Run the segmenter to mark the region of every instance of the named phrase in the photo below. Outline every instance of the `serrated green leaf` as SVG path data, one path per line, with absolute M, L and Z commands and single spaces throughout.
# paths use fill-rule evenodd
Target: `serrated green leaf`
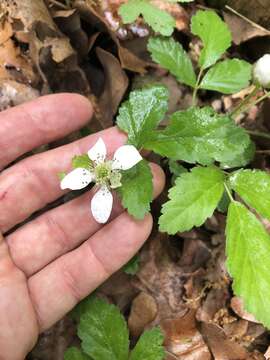
M 150 204 L 152 200 L 153 196 L 153 188 L 152 173 L 149 165 L 144 159 L 135 166 L 129 170 L 122 172 L 122 186 L 118 190 L 122 200 L 122 205 L 127 209 L 128 213 L 138 219 L 144 218 L 145 214 L 150 211 Z
M 216 63 L 216 62 L 229 47 L 230 47 L 232 38 L 231 33 L 226 23 L 213 11 L 206 11 L 200 10 L 192 17 L 191 26 L 191 30 L 193 34 L 199 36 L 203 43 L 204 47 L 200 54 L 199 64 L 202 69 L 205 69 Z
M 224 175 L 222 171 L 215 167 L 194 167 L 190 173 L 184 174 L 176 180 L 176 185 L 169 190 L 169 201 L 162 206 L 162 215 L 159 220 L 160 230 L 172 234 L 189 230 L 195 226 L 200 226 L 204 223 L 206 219 L 212 215 L 222 196 L 224 189 Z
M 78 335 L 82 341 L 82 348 L 85 353 L 96 360 L 127 360 L 129 349 L 129 336 L 126 323 L 124 318 L 117 307 L 111 304 L 109 304 L 103 300 L 95 298 L 91 298 L 91 301 L 89 301 L 87 310 L 81 317 L 78 331 Z
M 139 15 L 143 16 L 146 23 L 147 23 L 152 27 L 154 31 L 159 33 L 165 36 L 170 36 L 174 30 L 175 24 L 176 26 L 175 20 L 170 14 L 165 11 L 160 9 L 149 2 L 149 0 L 129 0 L 128 3 L 121 5 L 119 9 L 119 13 L 124 23 L 130 23 L 134 22 Z
M 130 275 L 134 275 L 138 272 L 139 268 L 139 256 L 137 255 L 135 255 L 129 262 L 124 265 L 123 270 L 126 274 Z
M 269 311 L 270 305 L 270 283 L 269 279 L 270 259 L 270 237 L 263 226 L 256 217 L 241 203 L 235 201 L 230 204 L 227 220 L 226 231 L 227 242 L 226 246 L 227 266 L 229 272 L 233 279 L 233 289 L 236 295 L 242 298 L 244 302 L 244 306 L 245 310 L 255 315 L 256 319 L 261 322 L 270 329 L 270 315 Z
M 72 347 L 68 349 L 67 350 L 64 355 L 64 360 L 90 360 L 92 359 L 85 354 L 79 349 L 75 347 Z
M 167 88 L 161 85 L 156 85 L 151 87 L 133 91 L 130 93 L 129 100 L 125 102 L 121 105 L 117 119 L 117 123 L 118 127 L 127 133 L 129 142 L 138 148 L 142 148 L 151 133 L 157 126 L 164 117 L 166 112 L 168 109 L 168 96 L 169 96 Z
M 239 92 L 242 89 L 248 86 L 251 78 L 252 66 L 248 62 L 241 60 L 235 59 L 230 60 L 226 60 L 218 63 L 209 70 L 204 77 L 200 85 L 200 88 L 205 89 L 216 91 L 226 94 L 231 94 Z
M 253 208 L 262 216 L 270 220 L 270 175 L 264 171 L 256 170 L 240 170 L 230 176 L 230 184 L 233 190 L 235 190 L 240 196 L 249 206 Z
M 151 53 L 152 59 L 159 64 L 164 68 L 168 70 L 176 77 L 179 82 L 183 83 L 192 87 L 195 87 L 196 81 L 196 77 L 191 60 L 187 54 L 184 50 L 181 44 L 177 42 L 172 38 L 150 38 L 148 45 L 148 49 Z
M 164 340 L 164 336 L 159 328 L 154 328 L 144 332 L 141 336 L 135 347 L 130 355 L 130 360 L 163 360 L 165 356 L 165 352 L 162 345 Z
M 252 154 L 248 151 L 251 144 L 250 138 L 245 130 L 237 126 L 228 116 L 215 113 L 213 109 L 209 107 L 201 108 L 194 107 L 187 110 L 174 113 L 171 117 L 169 125 L 165 130 L 159 131 L 153 131 L 149 134 L 148 141 L 144 144 L 145 148 L 153 151 L 163 156 L 177 160 L 182 160 L 191 163 L 199 163 L 203 165 L 208 165 L 216 161 L 220 162 L 222 167 L 226 167 L 246 165 L 248 161 L 247 154 Z
M 72 160 L 72 165 L 74 169 L 77 168 L 84 168 L 89 169 L 92 165 L 92 163 L 88 155 L 86 154 L 82 154 L 84 155 L 75 155 Z

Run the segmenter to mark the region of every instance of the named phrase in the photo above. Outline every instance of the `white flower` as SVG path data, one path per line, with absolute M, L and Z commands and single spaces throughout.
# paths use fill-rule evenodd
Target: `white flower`
M 91 203 L 91 208 L 92 214 L 95 220 L 100 223 L 106 223 L 110 216 L 112 209 L 113 201 L 113 197 L 110 190 L 121 186 L 121 170 L 128 170 L 137 164 L 142 158 L 137 149 L 131 145 L 125 145 L 118 148 L 115 153 L 112 160 L 106 160 L 107 152 L 105 144 L 103 140 L 99 138 L 95 145 L 88 151 L 88 156 L 91 162 L 91 165 L 88 169 L 80 167 L 75 169 L 65 176 L 61 182 L 61 189 L 68 189 L 75 190 L 82 189 L 89 185 L 93 181 L 100 187 L 93 197 Z
M 254 80 L 258 83 L 265 88 L 270 88 L 270 54 L 266 54 L 257 61 L 254 66 L 253 72 Z

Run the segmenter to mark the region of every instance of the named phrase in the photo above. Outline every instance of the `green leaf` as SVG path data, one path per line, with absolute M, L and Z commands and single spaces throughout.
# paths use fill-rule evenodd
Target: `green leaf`
M 180 164 L 176 161 L 170 159 L 169 162 L 169 168 L 171 173 L 176 176 L 182 175 L 184 173 L 188 172 L 188 171 L 184 166 Z
M 239 92 L 242 89 L 248 86 L 251 78 L 252 66 L 248 62 L 241 60 L 235 59 L 230 60 L 226 60 L 218 63 L 207 72 L 202 81 L 199 88 L 217 91 L 226 94 L 231 94 Z
M 212 215 L 222 196 L 224 189 L 224 175 L 222 171 L 215 167 L 194 167 L 190 173 L 184 174 L 176 180 L 176 185 L 169 190 L 169 201 L 162 206 L 162 215 L 159 220 L 160 230 L 172 234 L 189 230 L 195 226 L 200 226 L 204 223 L 206 219 Z
M 150 204 L 153 198 L 153 188 L 152 173 L 149 165 L 144 159 L 135 166 L 129 170 L 122 172 L 122 186 L 117 189 L 122 199 L 122 204 L 128 211 L 128 213 L 138 219 L 144 218 L 145 214 L 150 211 Z
M 85 353 L 96 360 L 127 360 L 129 349 L 129 336 L 125 320 L 116 306 L 109 304 L 103 300 L 95 298 L 92 298 L 88 305 L 87 311 L 81 316 L 80 322 L 78 330 L 78 335 L 82 341 L 82 348 Z
M 164 349 L 162 345 L 164 340 L 164 336 L 159 328 L 154 328 L 143 333 L 130 355 L 130 360 L 163 360 L 165 357 L 165 353 Z
M 171 117 L 170 123 L 166 129 L 161 131 L 153 131 L 149 134 L 148 141 L 144 144 L 146 149 L 152 150 L 161 155 L 177 160 L 182 160 L 191 163 L 199 163 L 203 165 L 208 165 L 216 161 L 220 162 L 222 167 L 234 167 L 248 164 L 248 156 L 253 154 L 248 150 L 251 145 L 251 141 L 249 136 L 245 130 L 237 126 L 228 116 L 215 113 L 213 109 L 209 107 L 201 108 L 194 107 L 187 110 L 174 113 Z
M 270 237 L 263 226 L 256 217 L 241 203 L 235 201 L 230 204 L 227 220 L 226 231 L 227 242 L 226 246 L 227 266 L 229 272 L 233 279 L 233 289 L 236 295 L 242 298 L 244 302 L 244 306 L 245 310 L 255 315 L 256 319 L 261 322 L 270 329 L 270 315 L 269 311 L 270 305 L 270 283 L 269 279 L 270 259 Z
M 151 87 L 133 91 L 130 93 L 129 100 L 125 102 L 121 105 L 117 119 L 117 126 L 128 134 L 129 143 L 134 145 L 138 148 L 142 147 L 152 131 L 156 128 L 162 119 L 163 119 L 168 108 L 168 96 L 169 96 L 167 88 L 161 85 L 156 85 Z
M 150 38 L 148 45 L 148 50 L 151 52 L 152 60 L 159 64 L 164 68 L 168 70 L 176 77 L 179 82 L 183 83 L 192 87 L 195 87 L 196 81 L 196 77 L 191 60 L 183 48 L 182 45 L 171 38 Z
M 170 14 L 165 11 L 160 9 L 149 2 L 149 0 L 129 0 L 128 3 L 121 5 L 119 9 L 119 13 L 122 18 L 123 22 L 126 24 L 134 22 L 138 16 L 142 15 L 146 23 L 147 23 L 152 27 L 154 31 L 159 33 L 165 36 L 170 36 L 174 30 L 176 24 L 174 18 Z
M 75 347 L 68 348 L 64 355 L 64 360 L 91 360 L 88 356 L 84 354 L 81 350 Z
M 84 155 L 75 155 L 72 160 L 72 164 L 73 168 L 84 168 L 89 169 L 92 165 L 92 163 L 88 155 L 86 154 L 82 154 Z
M 264 171 L 256 170 L 241 170 L 236 172 L 230 176 L 230 184 L 233 190 L 235 190 L 240 196 L 249 206 L 254 208 L 260 215 L 270 220 L 270 175 Z
M 213 11 L 206 11 L 200 10 L 192 17 L 191 26 L 191 30 L 193 34 L 199 36 L 203 43 L 204 47 L 200 55 L 199 64 L 202 69 L 205 69 L 216 63 L 216 62 L 229 47 L 230 47 L 232 38 L 231 33 L 226 23 Z
M 123 270 L 126 274 L 130 275 L 134 275 L 138 272 L 139 268 L 139 262 L 140 260 L 138 255 L 135 255 L 129 262 L 124 265 Z

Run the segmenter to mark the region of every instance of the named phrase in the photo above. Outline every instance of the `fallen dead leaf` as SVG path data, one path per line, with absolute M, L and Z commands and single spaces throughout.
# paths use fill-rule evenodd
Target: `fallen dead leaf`
M 202 323 L 201 327 L 202 333 L 213 355 L 215 360 L 244 360 L 248 359 L 248 352 L 240 345 L 228 339 L 225 333 L 222 328 L 214 324 Z
M 128 320 L 128 324 L 129 328 L 131 334 L 136 337 L 140 336 L 143 331 L 144 331 L 146 326 L 150 324 L 155 318 L 157 314 L 158 310 L 156 302 L 154 298 L 150 295 L 144 292 L 140 292 L 140 294 L 133 300 L 130 313 Z
M 244 310 L 244 305 L 242 299 L 238 297 L 234 296 L 231 300 L 231 301 L 230 305 L 234 312 L 241 318 L 252 322 L 259 323 L 253 315 Z
M 120 64 L 117 58 L 110 53 L 106 51 L 101 48 L 96 48 L 96 51 L 98 58 L 103 66 L 104 72 L 105 81 L 103 93 L 101 95 L 98 100 L 98 111 L 95 113 L 99 121 L 103 126 L 105 128 L 109 127 L 113 125 L 113 118 L 117 111 L 120 103 L 127 89 L 128 85 L 128 77 L 122 69 Z
M 194 311 L 190 310 L 182 317 L 177 317 L 173 319 L 166 319 L 161 322 L 161 327 L 165 335 L 165 340 L 164 344 L 169 353 L 173 354 L 177 359 L 186 360 L 211 360 L 211 354 L 208 349 L 200 333 L 196 328 L 195 315 Z
M 270 31 L 262 28 L 251 23 L 242 18 L 235 14 L 227 11 L 223 13 L 225 22 L 227 23 L 232 33 L 232 35 L 233 41 L 235 45 L 239 45 L 244 42 L 254 38 L 259 37 L 270 36 Z

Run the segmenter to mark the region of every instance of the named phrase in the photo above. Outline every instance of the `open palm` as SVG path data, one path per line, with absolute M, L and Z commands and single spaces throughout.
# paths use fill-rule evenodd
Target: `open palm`
M 16 158 L 41 145 L 58 139 L 85 125 L 93 113 L 90 103 L 80 95 L 60 94 L 43 97 L 30 103 L 0 113 L 0 168 L 4 169 L 0 175 L 0 230 L 5 235 L 0 238 L 0 360 L 22 360 L 35 344 L 39 333 L 51 326 L 133 256 L 147 238 L 151 230 L 152 220 L 150 214 L 140 221 L 132 218 L 123 210 L 119 202 L 115 201 L 110 221 L 107 225 L 101 226 L 92 218 L 89 205 L 93 189 L 71 201 L 46 212 L 21 226 L 16 226 L 24 221 L 32 214 L 63 195 L 56 175 L 61 171 L 70 170 L 71 157 L 85 152 L 102 136 L 111 154 L 126 141 L 125 135 L 115 128 L 111 128 L 64 146 L 26 158 L 14 165 L 10 165 Z M 155 197 L 160 193 L 164 184 L 164 176 L 162 170 L 156 165 L 152 164 L 154 180 Z

